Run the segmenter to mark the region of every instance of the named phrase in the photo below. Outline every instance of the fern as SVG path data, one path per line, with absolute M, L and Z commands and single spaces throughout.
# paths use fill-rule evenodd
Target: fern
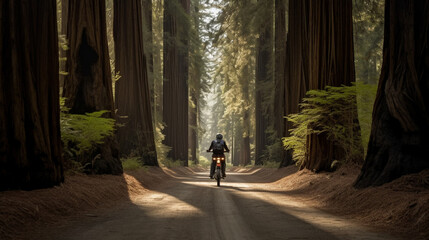
M 306 142 L 308 135 L 326 133 L 329 140 L 344 150 L 346 159 L 342 159 L 342 161 L 347 161 L 361 158 L 361 150 L 362 148 L 360 134 L 356 134 L 355 129 L 359 127 L 358 122 L 353 120 L 352 116 L 356 116 L 356 85 L 351 86 L 346 86 L 336 87 L 328 86 L 323 90 L 312 90 L 308 91 L 300 106 L 301 112 L 295 114 L 291 114 L 286 117 L 288 121 L 292 123 L 293 127 L 289 131 L 291 136 L 282 138 L 285 149 L 289 150 L 293 150 L 293 159 L 297 165 L 301 165 L 306 157 Z
M 68 154 L 67 158 L 74 162 L 71 163 L 71 168 L 80 171 L 87 166 L 84 162 L 79 164 L 79 159 L 82 159 L 85 154 L 91 154 L 96 145 L 102 143 L 105 138 L 113 135 L 115 128 L 115 120 L 111 118 L 106 118 L 102 116 L 109 111 L 106 110 L 83 114 L 70 114 L 68 108 L 64 106 L 65 98 L 60 98 L 60 115 L 61 137 L 64 147 L 64 152 Z

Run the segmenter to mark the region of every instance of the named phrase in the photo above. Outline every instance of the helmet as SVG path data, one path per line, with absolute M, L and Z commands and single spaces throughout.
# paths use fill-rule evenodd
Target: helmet
M 223 137 L 221 133 L 217 133 L 216 138 L 217 139 L 222 139 Z

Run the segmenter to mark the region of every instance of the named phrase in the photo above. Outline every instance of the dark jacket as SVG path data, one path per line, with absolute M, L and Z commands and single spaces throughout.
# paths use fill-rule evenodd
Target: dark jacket
M 216 154 L 223 154 L 224 151 L 223 150 L 227 151 L 228 152 L 229 152 L 229 148 L 227 146 L 226 142 L 224 140 L 220 140 L 223 145 L 223 149 L 222 152 L 213 152 Z M 209 151 L 213 149 L 214 143 L 218 141 L 217 140 L 213 140 L 211 143 L 210 148 L 209 146 Z

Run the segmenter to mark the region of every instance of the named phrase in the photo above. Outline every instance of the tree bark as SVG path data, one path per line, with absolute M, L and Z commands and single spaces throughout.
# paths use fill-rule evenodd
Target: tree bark
M 150 93 L 150 102 L 152 109 L 152 117 L 155 113 L 155 97 L 154 99 L 155 93 L 154 74 L 154 70 L 153 47 L 153 36 L 152 5 L 152 0 L 141 0 L 142 4 L 143 18 L 146 26 L 146 30 L 143 34 L 145 45 L 145 53 L 147 61 L 148 67 L 148 78 Z
M 263 165 L 264 155 L 267 145 L 269 144 L 268 139 L 267 129 L 270 125 L 268 117 L 270 114 L 270 110 L 267 106 L 271 106 L 271 104 L 266 104 L 270 93 L 267 89 L 270 80 L 269 71 L 269 63 L 271 62 L 272 52 L 272 20 L 271 4 L 269 4 L 268 11 L 262 15 L 266 15 L 265 24 L 261 24 L 259 35 L 257 42 L 256 65 L 256 84 L 255 103 L 256 123 L 255 165 Z
M 109 59 L 106 28 L 106 16 L 105 1 L 101 0 L 90 0 L 86 1 L 74 0 L 69 0 L 68 17 L 67 37 L 69 41 L 70 48 L 67 52 L 67 66 L 68 74 L 65 79 L 63 95 L 66 99 L 66 106 L 70 108 L 70 113 L 81 114 L 108 109 L 109 113 L 104 117 L 114 118 L 114 110 L 111 73 Z M 92 166 L 91 172 L 101 174 L 120 174 L 123 172 L 116 143 L 113 137 L 106 139 L 104 143 L 98 146 L 91 157 L 87 160 Z M 100 153 L 100 158 L 96 157 Z
M 185 16 L 179 16 L 180 12 L 177 8 L 181 7 L 187 15 L 189 14 L 190 6 L 189 0 L 173 0 L 164 2 L 164 58 L 163 72 L 164 76 L 163 89 L 163 120 L 166 125 L 164 129 L 165 138 L 164 143 L 172 148 L 168 155 L 169 158 L 181 161 L 183 166 L 188 165 L 188 70 L 188 23 L 184 22 Z
M 299 104 L 308 90 L 309 82 L 309 47 L 308 43 L 309 25 L 309 0 L 289 0 L 289 25 L 288 29 L 289 29 L 286 45 L 285 76 L 284 92 L 285 100 L 284 116 L 287 115 L 299 112 Z M 282 159 L 281 168 L 293 164 L 292 155 L 292 151 L 286 151 L 285 157 Z M 283 133 L 286 137 L 290 136 L 289 130 L 293 125 L 285 119 L 285 124 Z
M 418 172 L 429 167 L 428 157 L 429 153 L 429 115 L 428 111 L 429 103 L 429 46 L 428 42 L 429 34 L 429 2 L 412 0 L 394 0 L 385 2 L 385 26 L 382 70 L 379 82 L 373 113 L 373 121 L 366 159 L 361 172 L 354 186 L 360 188 L 371 186 L 377 186 L 391 181 L 403 175 Z
M 323 89 L 327 86 L 333 86 L 350 85 L 355 79 L 353 47 L 352 3 L 352 0 L 323 0 L 319 1 L 311 1 L 309 11 L 309 89 Z M 305 160 L 301 167 L 316 171 L 331 170 L 331 164 L 333 160 L 343 160 L 345 156 L 343 150 L 326 137 L 326 133 L 322 133 L 318 135 L 314 134 L 307 137 L 307 152 Z M 357 121 L 357 113 L 353 116 L 349 116 L 355 121 Z M 355 134 L 361 134 L 357 129 Z
M 275 0 L 275 42 L 274 40 L 275 48 L 275 73 L 274 77 L 275 85 L 274 113 L 274 122 L 273 120 L 275 135 L 276 133 L 276 141 L 282 142 L 281 138 L 285 136 L 284 133 L 284 128 L 286 123 L 285 114 L 285 74 L 286 46 L 286 30 L 285 19 L 286 9 L 285 0 Z M 284 149 L 283 151 L 282 149 L 281 160 L 283 164 L 284 158 L 286 157 Z
M 114 23 L 115 59 L 115 69 L 120 72 L 121 78 L 115 84 L 115 105 L 117 109 L 118 121 L 125 126 L 118 128 L 117 137 L 119 143 L 121 154 L 136 154 L 141 157 L 143 165 L 158 166 L 154 137 L 150 100 L 151 102 L 148 75 L 148 70 L 144 51 L 142 7 L 140 0 L 114 0 Z M 126 116 L 126 118 L 121 118 L 121 116 Z
M 19 189 L 32 189 L 50 187 L 57 185 L 64 181 L 63 164 L 61 148 L 59 109 L 59 79 L 58 72 L 59 66 L 57 21 L 55 0 L 37 1 L 24 0 L 20 1 L 2 0 L 0 5 L 0 67 L 0 190 Z

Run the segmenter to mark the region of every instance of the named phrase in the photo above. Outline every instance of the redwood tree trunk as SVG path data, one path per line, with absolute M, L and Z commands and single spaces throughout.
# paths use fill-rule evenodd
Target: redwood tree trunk
M 429 167 L 429 147 L 429 115 L 428 111 L 429 101 L 429 2 L 414 0 L 394 0 L 385 2 L 385 21 L 383 63 L 378 89 L 374 106 L 372 127 L 367 156 L 361 172 L 355 184 L 359 188 L 380 185 L 393 180 L 403 175 L 418 172 Z
M 66 99 L 66 106 L 70 108 L 70 113 L 81 114 L 103 110 L 108 110 L 109 112 L 106 117 L 114 118 L 114 110 L 111 73 L 109 59 L 106 28 L 106 16 L 105 1 L 87 0 L 89 1 L 73 0 L 69 0 L 68 14 L 67 35 L 69 42 L 69 49 L 67 52 L 67 68 L 68 74 L 65 79 L 63 95 Z M 119 157 L 117 144 L 112 137 L 106 139 L 104 143 L 97 147 L 92 156 L 87 160 L 92 166 L 91 171 L 95 173 L 122 174 L 122 167 Z M 94 157 L 100 153 L 100 158 Z
M 268 108 L 272 105 L 267 103 L 268 95 L 270 93 L 267 89 L 266 85 L 268 85 L 270 80 L 269 71 L 269 64 L 271 60 L 272 52 L 272 14 L 269 10 L 267 14 L 265 12 L 266 18 L 265 24 L 261 24 L 261 28 L 259 33 L 259 37 L 257 41 L 256 66 L 256 85 L 255 102 L 256 123 L 255 161 L 255 165 L 262 165 L 265 151 L 268 144 L 268 135 L 266 131 L 269 126 L 269 118 L 270 112 Z
M 286 12 L 285 5 L 285 0 L 275 0 L 275 65 L 275 73 L 274 77 L 275 85 L 274 113 L 274 130 L 276 134 L 276 141 L 281 142 L 281 138 L 284 137 L 284 128 L 286 123 L 285 114 L 284 110 L 285 110 L 285 74 L 286 46 L 286 33 L 285 16 Z M 282 157 L 281 161 L 283 161 L 285 155 L 283 150 L 281 156 Z
M 2 0 L 0 4 L 0 123 L 0 190 L 17 189 L 30 189 L 50 187 L 57 185 L 64 181 L 59 119 L 59 79 L 58 72 L 59 66 L 57 21 L 55 0 L 37 1 L 26 0 L 28 1 Z
M 143 34 L 145 45 L 145 54 L 147 59 L 148 69 L 148 78 L 150 93 L 150 100 L 152 111 L 152 118 L 155 113 L 155 92 L 154 75 L 153 77 L 154 72 L 153 47 L 153 32 L 152 9 L 152 0 L 141 0 L 142 4 L 142 11 L 144 22 L 146 26 L 146 30 Z
M 187 30 L 188 24 L 180 21 L 187 18 L 177 15 L 181 13 L 177 8 L 182 7 L 185 13 L 189 13 L 190 4 L 189 0 L 172 0 L 164 2 L 164 59 L 163 72 L 164 76 L 163 89 L 163 120 L 166 125 L 164 129 L 165 138 L 164 143 L 172 148 L 168 155 L 169 158 L 181 161 L 184 166 L 188 166 L 188 86 L 187 82 L 188 78 L 188 34 Z
M 309 89 L 323 89 L 327 86 L 335 86 L 348 85 L 355 80 L 353 45 L 352 4 L 352 0 L 320 0 L 320 1 L 310 1 L 309 16 Z M 325 133 L 310 135 L 307 139 L 307 153 L 304 162 L 301 167 L 316 171 L 326 170 L 330 170 L 332 160 L 344 160 L 344 151 L 327 138 Z M 357 114 L 350 117 L 357 121 Z
M 309 52 L 308 39 L 309 0 L 289 0 L 289 28 L 286 46 L 285 75 L 285 82 L 284 86 L 285 92 L 285 102 L 284 115 L 287 115 L 299 112 L 299 104 L 308 90 L 309 78 L 309 60 L 308 56 Z M 292 151 L 287 151 L 285 156 L 282 161 L 281 166 L 285 167 L 293 163 L 292 156 Z M 292 126 L 291 122 L 285 121 L 284 136 L 290 136 L 289 130 Z
M 125 126 L 118 128 L 117 138 L 119 143 L 121 154 L 136 154 L 141 158 L 144 165 L 158 166 L 155 145 L 150 102 L 150 95 L 146 57 L 144 53 L 142 6 L 140 0 L 114 0 L 114 31 L 115 53 L 115 69 L 120 72 L 121 78 L 115 84 L 115 104 L 118 116 L 126 116 L 126 118 L 119 117 L 117 120 Z

